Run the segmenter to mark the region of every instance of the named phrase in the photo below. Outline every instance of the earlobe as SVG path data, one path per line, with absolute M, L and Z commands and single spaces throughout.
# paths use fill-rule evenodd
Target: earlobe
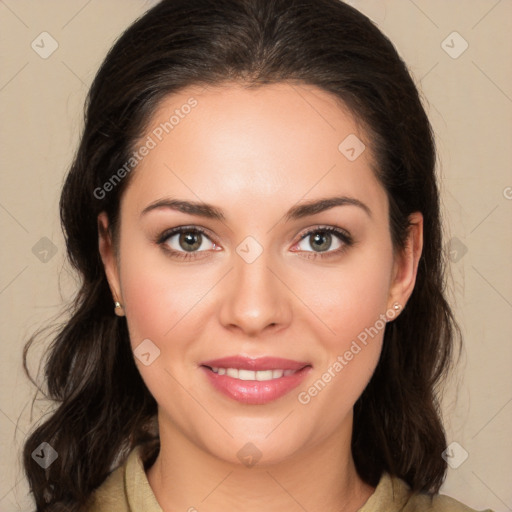
M 410 225 L 405 246 L 396 257 L 393 273 L 393 278 L 389 298 L 389 308 L 394 304 L 399 304 L 401 309 L 403 309 L 413 291 L 416 281 L 417 271 L 423 248 L 423 215 L 419 212 L 415 212 L 408 217 Z
M 114 311 L 117 316 L 124 316 L 124 310 L 122 304 L 122 298 L 117 261 L 116 254 L 116 250 L 112 238 L 108 217 L 105 212 L 101 212 L 98 216 L 98 245 L 99 251 L 103 264 L 107 280 L 113 297 L 114 305 Z

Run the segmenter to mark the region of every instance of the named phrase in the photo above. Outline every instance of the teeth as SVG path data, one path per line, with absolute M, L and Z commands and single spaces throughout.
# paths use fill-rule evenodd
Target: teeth
M 221 368 L 211 367 L 212 371 L 219 374 L 245 381 L 249 380 L 266 381 L 279 378 L 290 375 L 295 373 L 295 370 L 289 370 L 291 369 L 284 370 L 280 369 L 255 371 L 243 369 L 229 368 Z
M 256 380 L 256 373 L 257 372 L 249 370 L 242 369 L 238 370 L 238 379 L 243 380 Z
M 238 378 L 239 374 L 239 373 L 238 369 L 229 368 L 227 369 L 226 370 L 226 374 L 228 377 L 237 378 Z

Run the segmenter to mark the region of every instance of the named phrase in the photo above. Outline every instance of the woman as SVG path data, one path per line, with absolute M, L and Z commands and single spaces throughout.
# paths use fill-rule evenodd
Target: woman
M 446 442 L 435 391 L 447 371 L 458 330 L 445 296 L 435 152 L 431 128 L 408 71 L 388 39 L 361 13 L 336 0 L 163 0 L 129 28 L 109 52 L 90 90 L 82 139 L 61 196 L 61 215 L 70 259 L 83 280 L 70 317 L 51 346 L 46 373 L 49 395 L 59 406 L 27 440 L 23 459 L 38 510 L 135 511 L 207 510 L 470 511 L 468 507 L 438 493 L 446 472 Z M 34 453 L 47 463 L 35 464 Z

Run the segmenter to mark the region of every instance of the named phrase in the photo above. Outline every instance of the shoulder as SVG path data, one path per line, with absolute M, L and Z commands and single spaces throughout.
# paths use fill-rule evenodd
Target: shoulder
M 148 450 L 139 445 L 130 452 L 121 466 L 114 470 L 105 480 L 91 495 L 85 508 L 85 512 L 137 512 L 141 510 L 148 512 L 163 512 L 158 504 L 147 479 L 144 468 L 144 464 L 148 456 Z
M 118 512 L 129 512 L 129 508 L 125 491 L 125 486 L 124 479 L 127 462 L 119 467 L 110 474 L 100 487 L 95 490 L 90 497 L 85 509 L 88 512 L 106 512 L 114 510 Z
M 101 486 L 93 492 L 85 508 L 86 512 L 106 512 L 110 510 L 115 510 L 121 512 L 128 512 L 129 510 L 124 491 L 123 474 L 123 466 L 113 471 Z
M 439 494 L 438 495 L 430 496 L 426 494 L 416 494 L 411 496 L 403 512 L 479 512 L 479 511 L 469 507 L 462 503 L 448 496 Z M 480 512 L 494 512 L 489 509 Z
M 400 510 L 403 512 L 479 512 L 448 496 L 440 494 L 432 495 L 424 493 L 412 493 L 407 483 L 396 477 L 392 477 L 388 474 L 384 472 L 374 493 L 359 512 L 384 512 L 393 509 Z M 489 509 L 480 512 L 494 512 Z

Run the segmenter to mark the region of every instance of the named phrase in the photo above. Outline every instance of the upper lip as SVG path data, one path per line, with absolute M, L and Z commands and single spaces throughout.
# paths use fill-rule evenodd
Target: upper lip
M 286 370 L 299 370 L 311 364 L 310 363 L 275 357 L 262 357 L 252 358 L 239 355 L 236 355 L 202 362 L 201 365 L 213 368 L 231 368 L 258 371 L 263 370 L 281 369 Z

